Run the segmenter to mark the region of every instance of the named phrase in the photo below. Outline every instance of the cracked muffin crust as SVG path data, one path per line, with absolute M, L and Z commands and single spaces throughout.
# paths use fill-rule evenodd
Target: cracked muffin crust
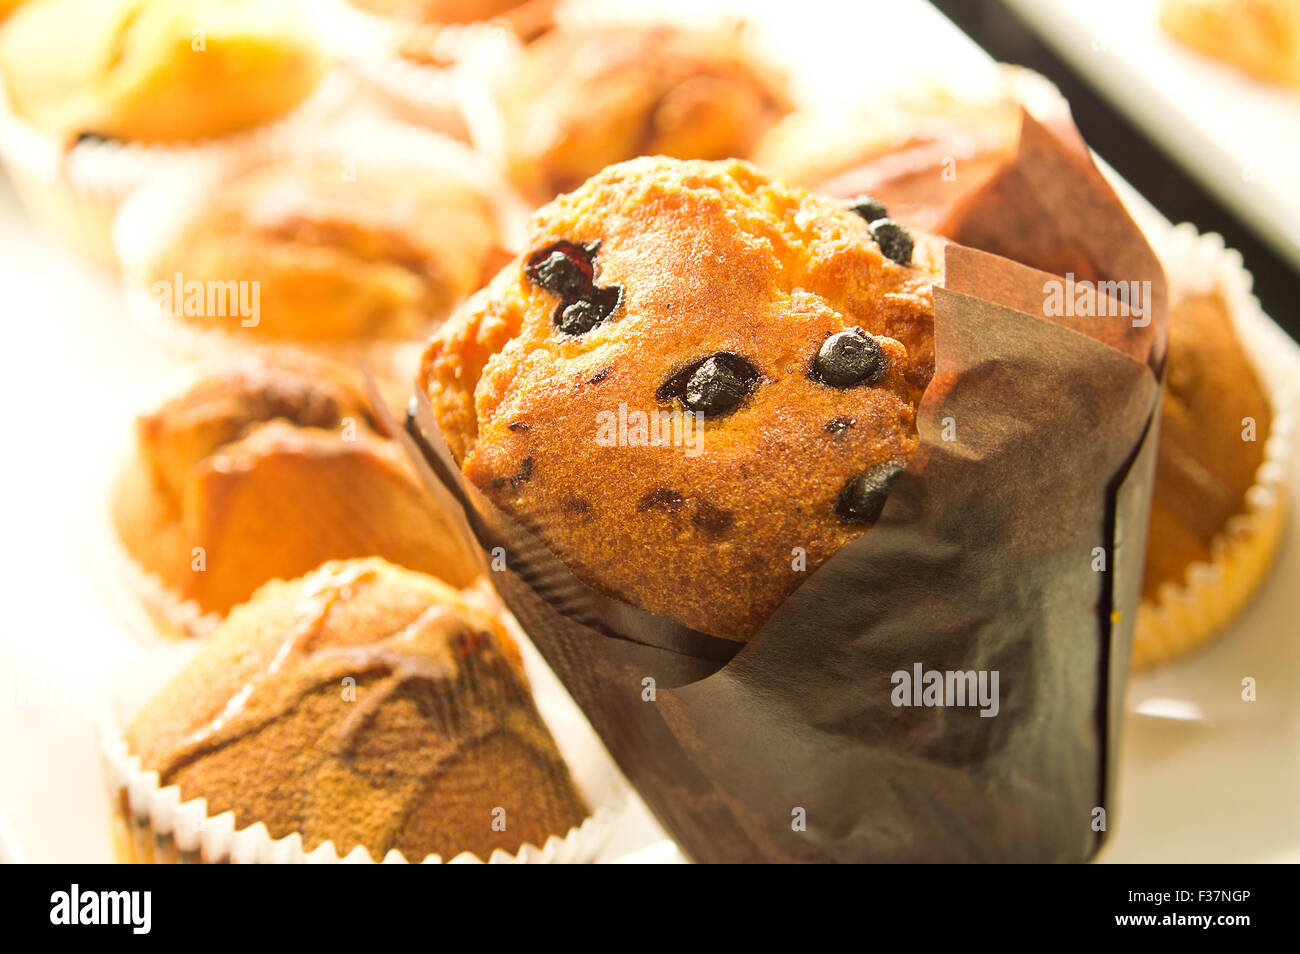
M 809 572 L 875 522 L 891 481 L 916 446 L 915 409 L 934 371 L 932 284 L 940 280 L 941 244 L 927 235 L 908 236 L 867 200 L 851 206 L 772 182 L 749 164 L 644 158 L 611 167 L 535 214 L 525 251 L 439 330 L 426 351 L 420 376 L 442 431 L 466 477 L 499 507 L 539 535 L 579 578 L 603 592 L 714 635 L 746 640 Z M 638 439 L 637 412 L 648 420 L 678 411 L 679 434 L 659 443 Z
M 377 861 L 394 848 L 415 863 L 434 853 L 447 860 L 466 850 L 485 860 L 497 849 L 514 853 L 527 842 L 539 846 L 581 824 L 588 812 L 535 705 L 517 648 L 498 619 L 436 579 L 371 559 L 327 564 L 299 580 L 271 582 L 233 613 L 178 676 L 136 716 L 126 732 L 127 743 L 146 769 L 158 771 L 160 786 L 179 785 L 182 799 L 206 798 L 209 818 L 232 810 L 237 828 L 263 822 L 274 839 L 300 832 L 306 852 L 329 840 L 341 856 L 363 846 Z
M 137 421 L 137 451 L 115 491 L 111 516 L 119 537 L 136 562 L 181 600 L 193 600 L 204 613 L 224 613 L 270 579 L 295 577 L 327 560 L 377 555 L 463 586 L 475 576 L 472 562 L 442 514 L 428 501 L 400 447 L 379 429 L 368 408 L 359 380 L 351 369 L 314 357 L 274 350 L 247 355 L 204 376 L 187 391 Z
M 756 57 L 740 25 L 735 29 L 685 29 L 677 26 L 602 25 L 557 27 L 524 49 L 520 64 L 502 96 L 507 172 L 519 187 L 540 203 L 575 187 L 607 165 L 643 155 L 663 155 L 680 158 L 717 159 L 747 156 L 759 136 L 790 108 L 783 77 Z

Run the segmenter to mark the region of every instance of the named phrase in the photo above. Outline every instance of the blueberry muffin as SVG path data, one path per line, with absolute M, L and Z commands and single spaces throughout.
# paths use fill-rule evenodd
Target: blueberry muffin
M 376 555 L 462 586 L 474 579 L 474 565 L 443 516 L 428 501 L 402 450 L 376 424 L 354 371 L 331 362 L 294 353 L 271 350 L 253 353 L 206 373 L 190 389 L 137 420 L 137 448 L 115 491 L 112 508 L 113 524 L 126 551 L 175 603 L 193 602 L 203 614 L 223 614 L 270 579 L 296 577 L 327 560 Z
M 716 636 L 746 640 L 813 569 L 873 525 L 891 485 L 917 444 L 916 409 L 934 368 L 932 285 L 941 279 L 941 243 L 901 228 L 872 199 L 848 204 L 777 184 L 743 161 L 682 161 L 659 157 L 616 164 L 535 214 L 524 254 L 463 307 L 432 339 L 420 375 L 446 440 L 468 480 L 504 511 L 535 531 L 579 578 L 601 591 Z
M 234 134 L 285 115 L 308 97 L 322 77 L 325 62 L 306 19 L 293 0 L 39 0 L 31 0 L 8 22 L 0 36 L 0 69 L 13 111 L 36 127 L 69 142 L 86 136 L 140 143 L 183 143 Z
M 680 158 L 719 159 L 747 156 L 760 135 L 790 108 L 782 76 L 755 57 L 743 29 L 691 29 L 669 26 L 564 24 L 526 47 L 501 96 L 506 168 L 512 179 L 539 203 L 575 187 L 607 165 L 642 155 L 663 155 Z
M 189 283 L 247 282 L 258 288 L 257 315 L 250 321 L 229 316 L 226 309 L 168 309 L 171 319 L 193 328 L 218 328 L 250 341 L 288 341 L 306 343 L 418 339 L 494 273 L 506 259 L 498 201 L 481 178 L 470 175 L 448 150 L 429 150 L 432 162 L 324 148 L 252 170 L 219 185 L 200 211 L 154 265 L 148 283 L 170 283 L 178 273 Z
M 588 812 L 530 695 L 519 652 L 498 619 L 436 579 L 371 559 L 326 564 L 300 580 L 271 582 L 231 615 L 182 672 L 137 714 L 125 733 L 128 750 L 165 786 L 178 785 L 182 800 L 204 797 L 209 818 L 233 811 L 236 830 L 261 822 L 275 840 L 298 832 L 305 852 L 331 841 L 339 855 L 364 847 L 376 861 L 395 849 L 411 862 L 436 854 L 446 861 L 466 850 L 485 860 L 497 849 L 515 853 L 526 843 L 539 846 L 581 824 Z M 135 838 L 147 860 L 157 860 L 153 838 Z

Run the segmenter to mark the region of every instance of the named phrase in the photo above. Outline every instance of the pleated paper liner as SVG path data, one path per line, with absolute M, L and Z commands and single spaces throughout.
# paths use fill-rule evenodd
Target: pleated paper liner
M 345 0 L 315 0 L 307 7 L 328 48 L 355 74 L 362 89 L 396 117 L 464 140 L 470 134 L 458 94 L 462 63 L 478 49 L 498 59 L 518 42 L 502 25 L 488 22 L 416 25 L 366 11 Z M 401 54 L 404 44 L 422 43 L 433 62 L 421 62 Z
M 422 348 L 421 341 L 399 338 L 294 340 L 270 340 L 238 326 L 239 318 L 231 317 L 231 328 L 198 325 L 170 315 L 153 291 L 160 265 L 170 246 L 195 222 L 201 221 L 214 188 L 243 169 L 209 169 L 171 175 L 134 194 L 122 207 L 114 226 L 114 249 L 122 263 L 125 306 L 129 317 L 179 361 L 193 361 L 214 355 L 231 354 L 277 345 L 310 352 L 353 366 L 364 364 L 383 379 L 405 385 L 414 377 Z M 449 169 L 492 198 L 503 248 L 514 251 L 528 210 L 487 161 L 461 144 L 434 133 L 367 114 L 347 118 L 313 136 L 283 144 L 265 157 L 277 161 L 297 156 L 338 153 L 409 168 L 412 175 L 428 175 L 430 169 Z
M 1190 224 L 1181 224 L 1156 241 L 1172 287 L 1207 293 L 1217 291 L 1223 298 L 1239 338 L 1260 377 L 1270 403 L 1271 423 L 1255 482 L 1245 496 L 1245 511 L 1232 518 L 1212 544 L 1212 560 L 1188 565 L 1183 582 L 1162 585 L 1154 600 L 1143 600 L 1139 606 L 1133 653 L 1134 667 L 1143 668 L 1183 654 L 1205 644 L 1224 629 L 1252 600 L 1272 563 L 1286 520 L 1295 453 L 1297 406 L 1300 402 L 1300 378 L 1293 363 L 1284 358 L 1289 352 L 1278 328 L 1266 317 L 1251 290 L 1252 279 L 1237 251 L 1227 249 L 1218 234 L 1201 235 Z
M 117 211 L 130 194 L 142 186 L 177 171 L 233 170 L 249 166 L 316 128 L 345 105 L 353 91 L 352 80 L 338 69 L 327 74 L 310 97 L 288 114 L 275 121 L 236 134 L 189 144 L 152 144 L 86 139 L 70 146 L 19 117 L 10 108 L 4 91 L 0 87 L 0 157 L 22 202 L 33 218 L 50 232 L 110 270 L 119 267 L 111 235 Z
M 406 858 L 400 851 L 374 852 L 361 845 L 342 855 L 331 840 L 307 849 L 300 833 L 274 838 L 262 822 L 238 818 L 230 811 L 210 816 L 205 798 L 186 798 L 177 785 L 161 786 L 157 772 L 143 770 L 138 757 L 132 755 L 121 731 L 130 714 L 171 678 L 192 657 L 194 645 L 154 646 L 149 656 L 121 673 L 115 685 L 113 710 L 100 716 L 99 735 L 111 815 L 113 850 L 119 863 L 183 863 L 343 864 L 395 863 L 519 863 L 536 864 L 589 863 L 598 856 L 627 801 L 626 784 L 587 722 L 507 612 L 502 620 L 521 650 L 537 707 L 592 814 L 577 827 L 550 836 L 542 845 L 526 844 L 514 853 L 498 850 L 485 859 L 466 851 L 451 857 Z M 479 597 L 490 610 L 499 611 L 499 601 L 484 588 Z
M 699 861 L 1079 861 L 1089 859 L 1107 835 L 1097 810 L 1113 811 L 1115 755 L 1148 518 L 1167 323 L 1163 277 L 1158 261 L 1075 137 L 1065 142 L 1026 116 L 1017 157 L 968 205 L 973 235 L 1002 253 L 1033 261 L 1048 249 L 1065 274 L 1151 283 L 1143 320 L 1046 316 L 1045 283 L 1062 279 L 971 248 L 947 247 L 945 285 L 935 289 L 936 374 L 918 410 L 919 447 L 893 488 L 878 523 L 811 573 L 749 642 L 730 644 L 603 595 L 577 580 L 559 558 L 464 479 L 440 435 L 427 398 L 417 392 L 407 426 L 434 493 L 461 502 L 467 530 L 484 550 L 502 546 L 507 567 L 491 577 L 505 601 L 584 711 L 625 773 L 687 855 Z M 918 664 L 939 671 L 993 670 L 1001 674 L 1000 712 L 990 719 L 967 707 L 896 707 L 891 674 Z M 655 705 L 640 695 L 646 676 L 658 683 Z M 1103 572 L 1092 569 L 1099 545 L 1112 556 Z M 943 440 L 944 419 L 957 420 L 956 440 Z

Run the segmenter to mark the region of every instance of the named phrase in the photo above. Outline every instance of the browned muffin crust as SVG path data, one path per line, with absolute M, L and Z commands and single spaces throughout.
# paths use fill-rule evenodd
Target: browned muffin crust
M 1245 494 L 1255 482 L 1271 427 L 1269 401 L 1254 368 L 1237 336 L 1225 303 L 1219 294 L 1176 290 L 1171 312 L 1167 378 L 1162 401 L 1162 414 L 1143 589 L 1144 599 L 1155 599 L 1163 583 L 1183 584 L 1189 564 L 1211 560 L 1213 540 L 1224 533 L 1229 519 L 1246 511 Z M 1254 440 L 1243 439 L 1250 421 L 1254 421 Z
M 269 584 L 231 614 L 183 672 L 137 715 L 125 735 L 131 751 L 167 785 L 179 785 L 182 799 L 205 797 L 210 817 L 232 810 L 238 829 L 261 821 L 275 839 L 299 832 L 307 852 L 329 839 L 341 855 L 362 846 L 378 859 L 394 848 L 414 862 L 434 853 L 448 859 L 465 850 L 485 859 L 496 849 L 514 852 L 527 842 L 538 846 L 580 824 L 588 813 L 531 698 L 517 649 L 499 621 L 435 579 L 372 560 L 327 564 L 303 579 Z M 504 830 L 493 824 L 504 810 Z
M 783 77 L 755 57 L 742 29 L 688 29 L 670 26 L 605 25 L 561 26 L 531 44 L 501 97 L 505 124 L 508 174 L 521 188 L 540 203 L 577 186 L 605 166 L 641 155 L 663 155 L 680 158 L 719 159 L 747 156 L 760 135 L 790 108 Z
M 940 278 L 940 242 L 918 233 L 909 265 L 886 259 L 865 220 L 838 202 L 772 183 L 747 163 L 654 159 L 617 164 L 535 215 L 525 253 L 441 328 L 425 354 L 421 377 L 443 431 L 467 478 L 499 506 L 539 534 L 581 579 L 600 590 L 701 630 L 745 640 L 810 572 L 871 525 L 888 483 L 861 508 L 845 507 L 847 488 L 865 474 L 888 477 L 916 447 L 915 409 L 934 371 L 932 284 Z M 600 431 L 611 415 L 681 411 L 681 375 L 717 355 L 747 375 L 740 401 L 703 417 L 700 452 L 688 453 L 686 437 L 658 446 L 636 446 L 632 428 L 611 447 Z M 563 302 L 529 275 L 530 265 L 556 245 L 592 249 L 595 287 L 620 289 L 621 302 L 605 321 L 581 336 L 565 335 L 557 325 Z M 880 349 L 879 379 L 835 387 L 818 376 L 819 351 L 841 333 L 864 334 Z
M 403 452 L 372 417 L 357 373 L 335 361 L 274 349 L 244 355 L 209 371 L 188 390 L 137 421 L 137 452 L 115 492 L 112 517 L 120 539 L 134 559 L 182 599 L 193 599 L 204 612 L 224 613 L 269 579 L 295 577 L 327 560 L 377 555 L 463 586 L 476 576 L 476 566 L 443 514 L 428 500 Z

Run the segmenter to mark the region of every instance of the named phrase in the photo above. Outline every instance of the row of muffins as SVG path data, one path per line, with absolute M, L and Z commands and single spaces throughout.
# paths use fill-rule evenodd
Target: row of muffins
M 311 860 L 591 859 L 602 831 L 539 712 L 517 647 L 464 542 L 430 500 L 353 369 L 318 356 L 271 348 L 225 359 L 199 373 L 190 386 L 138 421 L 135 448 L 112 493 L 111 517 L 130 582 L 167 636 L 202 639 L 185 668 L 166 682 L 119 696 L 120 717 L 105 729 L 105 752 L 115 812 L 114 847 L 120 860 L 136 862 Z

